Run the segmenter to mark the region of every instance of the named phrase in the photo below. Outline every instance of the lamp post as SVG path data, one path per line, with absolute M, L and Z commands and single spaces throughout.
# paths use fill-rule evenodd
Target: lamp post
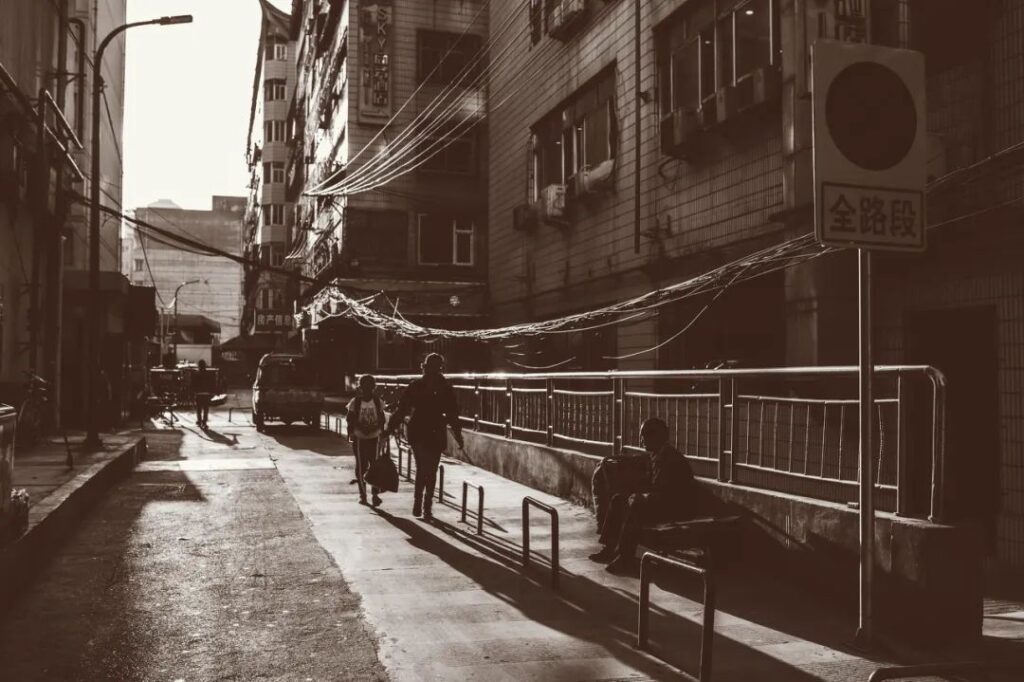
M 99 44 L 93 56 L 92 89 L 91 151 L 89 248 L 89 307 L 86 355 L 88 366 L 86 374 L 87 435 L 82 447 L 89 449 L 98 449 L 102 445 L 99 435 L 99 386 L 101 334 L 100 317 L 102 310 L 100 302 L 99 277 L 100 181 L 100 131 L 102 82 L 101 69 L 103 53 L 113 38 L 130 28 L 146 25 L 167 25 L 192 23 L 192 15 L 178 15 L 121 25 L 107 34 Z
M 174 333 L 173 337 L 174 345 L 174 360 L 177 364 L 178 337 L 180 332 L 178 322 L 178 301 L 180 289 L 188 285 L 199 283 L 200 279 L 194 279 L 183 282 L 176 287 L 173 300 L 174 310 Z

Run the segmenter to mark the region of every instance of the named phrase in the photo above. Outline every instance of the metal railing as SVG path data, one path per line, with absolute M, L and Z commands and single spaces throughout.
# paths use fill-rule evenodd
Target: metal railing
M 637 631 L 637 647 L 647 651 L 649 629 L 648 624 L 651 574 L 654 565 L 658 564 L 700 577 L 703 583 L 703 620 L 699 664 L 699 681 L 708 682 L 711 678 L 716 595 L 713 577 L 709 569 L 697 566 L 681 560 L 652 552 L 646 552 L 641 559 L 638 626 Z
M 559 586 L 559 519 L 557 510 L 553 507 L 528 496 L 523 498 L 522 505 L 522 558 L 524 569 L 528 568 L 530 560 L 530 541 L 529 508 L 533 506 L 549 514 L 551 519 L 551 555 L 552 587 L 557 590 Z
M 828 367 L 654 371 L 460 374 L 448 376 L 463 412 L 463 426 L 496 435 L 614 457 L 632 451 L 640 452 L 639 429 L 645 419 L 657 415 L 670 426 L 672 443 L 688 457 L 697 476 L 842 503 L 856 502 L 858 481 L 857 367 Z M 931 366 L 876 366 L 874 424 L 876 432 L 873 475 L 878 510 L 942 520 L 946 386 L 944 375 Z M 389 399 L 417 375 L 377 376 L 378 383 Z

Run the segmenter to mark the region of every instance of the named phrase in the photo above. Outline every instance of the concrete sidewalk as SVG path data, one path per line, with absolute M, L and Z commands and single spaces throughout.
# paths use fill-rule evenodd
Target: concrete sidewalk
M 294 450 L 276 463 L 322 546 L 331 554 L 354 591 L 360 595 L 367 620 L 377 633 L 380 658 L 393 680 L 569 680 L 686 679 L 680 670 L 696 674 L 702 610 L 699 585 L 677 585 L 683 595 L 652 589 L 652 656 L 635 649 L 638 579 L 611 575 L 585 557 L 596 549 L 593 517 L 587 510 L 457 461 L 445 459 L 446 503 L 434 506 L 436 520 L 431 525 L 411 516 L 411 484 L 403 480 L 399 494 L 386 494 L 384 505 L 376 511 L 359 504 L 355 486 L 348 484 L 354 472 L 346 444 L 325 447 L 303 439 L 277 438 Z M 715 627 L 714 680 L 794 680 L 862 681 L 884 661 L 860 655 L 850 648 L 855 621 L 829 612 L 787 586 L 726 573 L 722 576 Z M 550 589 L 548 517 L 538 513 L 530 526 L 535 562 L 525 573 L 520 562 L 522 498 L 529 495 L 559 509 L 562 575 L 560 591 Z M 462 481 L 485 487 L 485 522 L 484 535 L 476 536 L 475 518 L 459 521 Z
M 69 468 L 66 461 L 67 454 L 63 439 L 59 437 L 48 438 L 32 450 L 16 454 L 13 469 L 13 489 L 27 489 L 30 497 L 28 528 L 22 536 L 0 549 L 0 613 L 24 583 L 34 575 L 67 535 L 72 532 L 88 511 L 118 480 L 129 473 L 145 452 L 145 440 L 139 432 L 125 431 L 114 434 L 103 434 L 103 448 L 94 452 L 84 453 L 80 450 L 84 434 L 70 434 L 68 438 L 75 464 Z

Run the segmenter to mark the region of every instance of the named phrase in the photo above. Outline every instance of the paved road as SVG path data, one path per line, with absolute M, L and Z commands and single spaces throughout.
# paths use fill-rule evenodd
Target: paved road
M 251 428 L 228 424 L 225 413 L 211 417 L 216 433 L 207 438 L 186 420 L 183 431 L 148 432 L 149 456 L 132 477 L 119 485 L 96 509 L 0 625 L 0 678 L 7 680 L 386 680 L 360 609 L 360 599 L 350 591 L 338 569 L 313 536 L 266 449 Z

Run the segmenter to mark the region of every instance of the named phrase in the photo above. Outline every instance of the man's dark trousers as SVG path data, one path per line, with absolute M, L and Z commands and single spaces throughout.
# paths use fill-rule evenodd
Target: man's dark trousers
M 600 541 L 607 546 L 615 548 L 619 556 L 628 559 L 634 559 L 641 530 L 644 525 L 674 520 L 683 520 L 693 517 L 692 512 L 686 504 L 657 493 L 615 494 L 610 501 L 607 515 L 601 531 Z
M 416 471 L 414 487 L 414 501 L 418 502 L 422 500 L 424 510 L 430 510 L 435 489 L 437 471 L 442 454 L 441 449 L 435 445 L 420 442 L 411 444 L 416 464 Z

